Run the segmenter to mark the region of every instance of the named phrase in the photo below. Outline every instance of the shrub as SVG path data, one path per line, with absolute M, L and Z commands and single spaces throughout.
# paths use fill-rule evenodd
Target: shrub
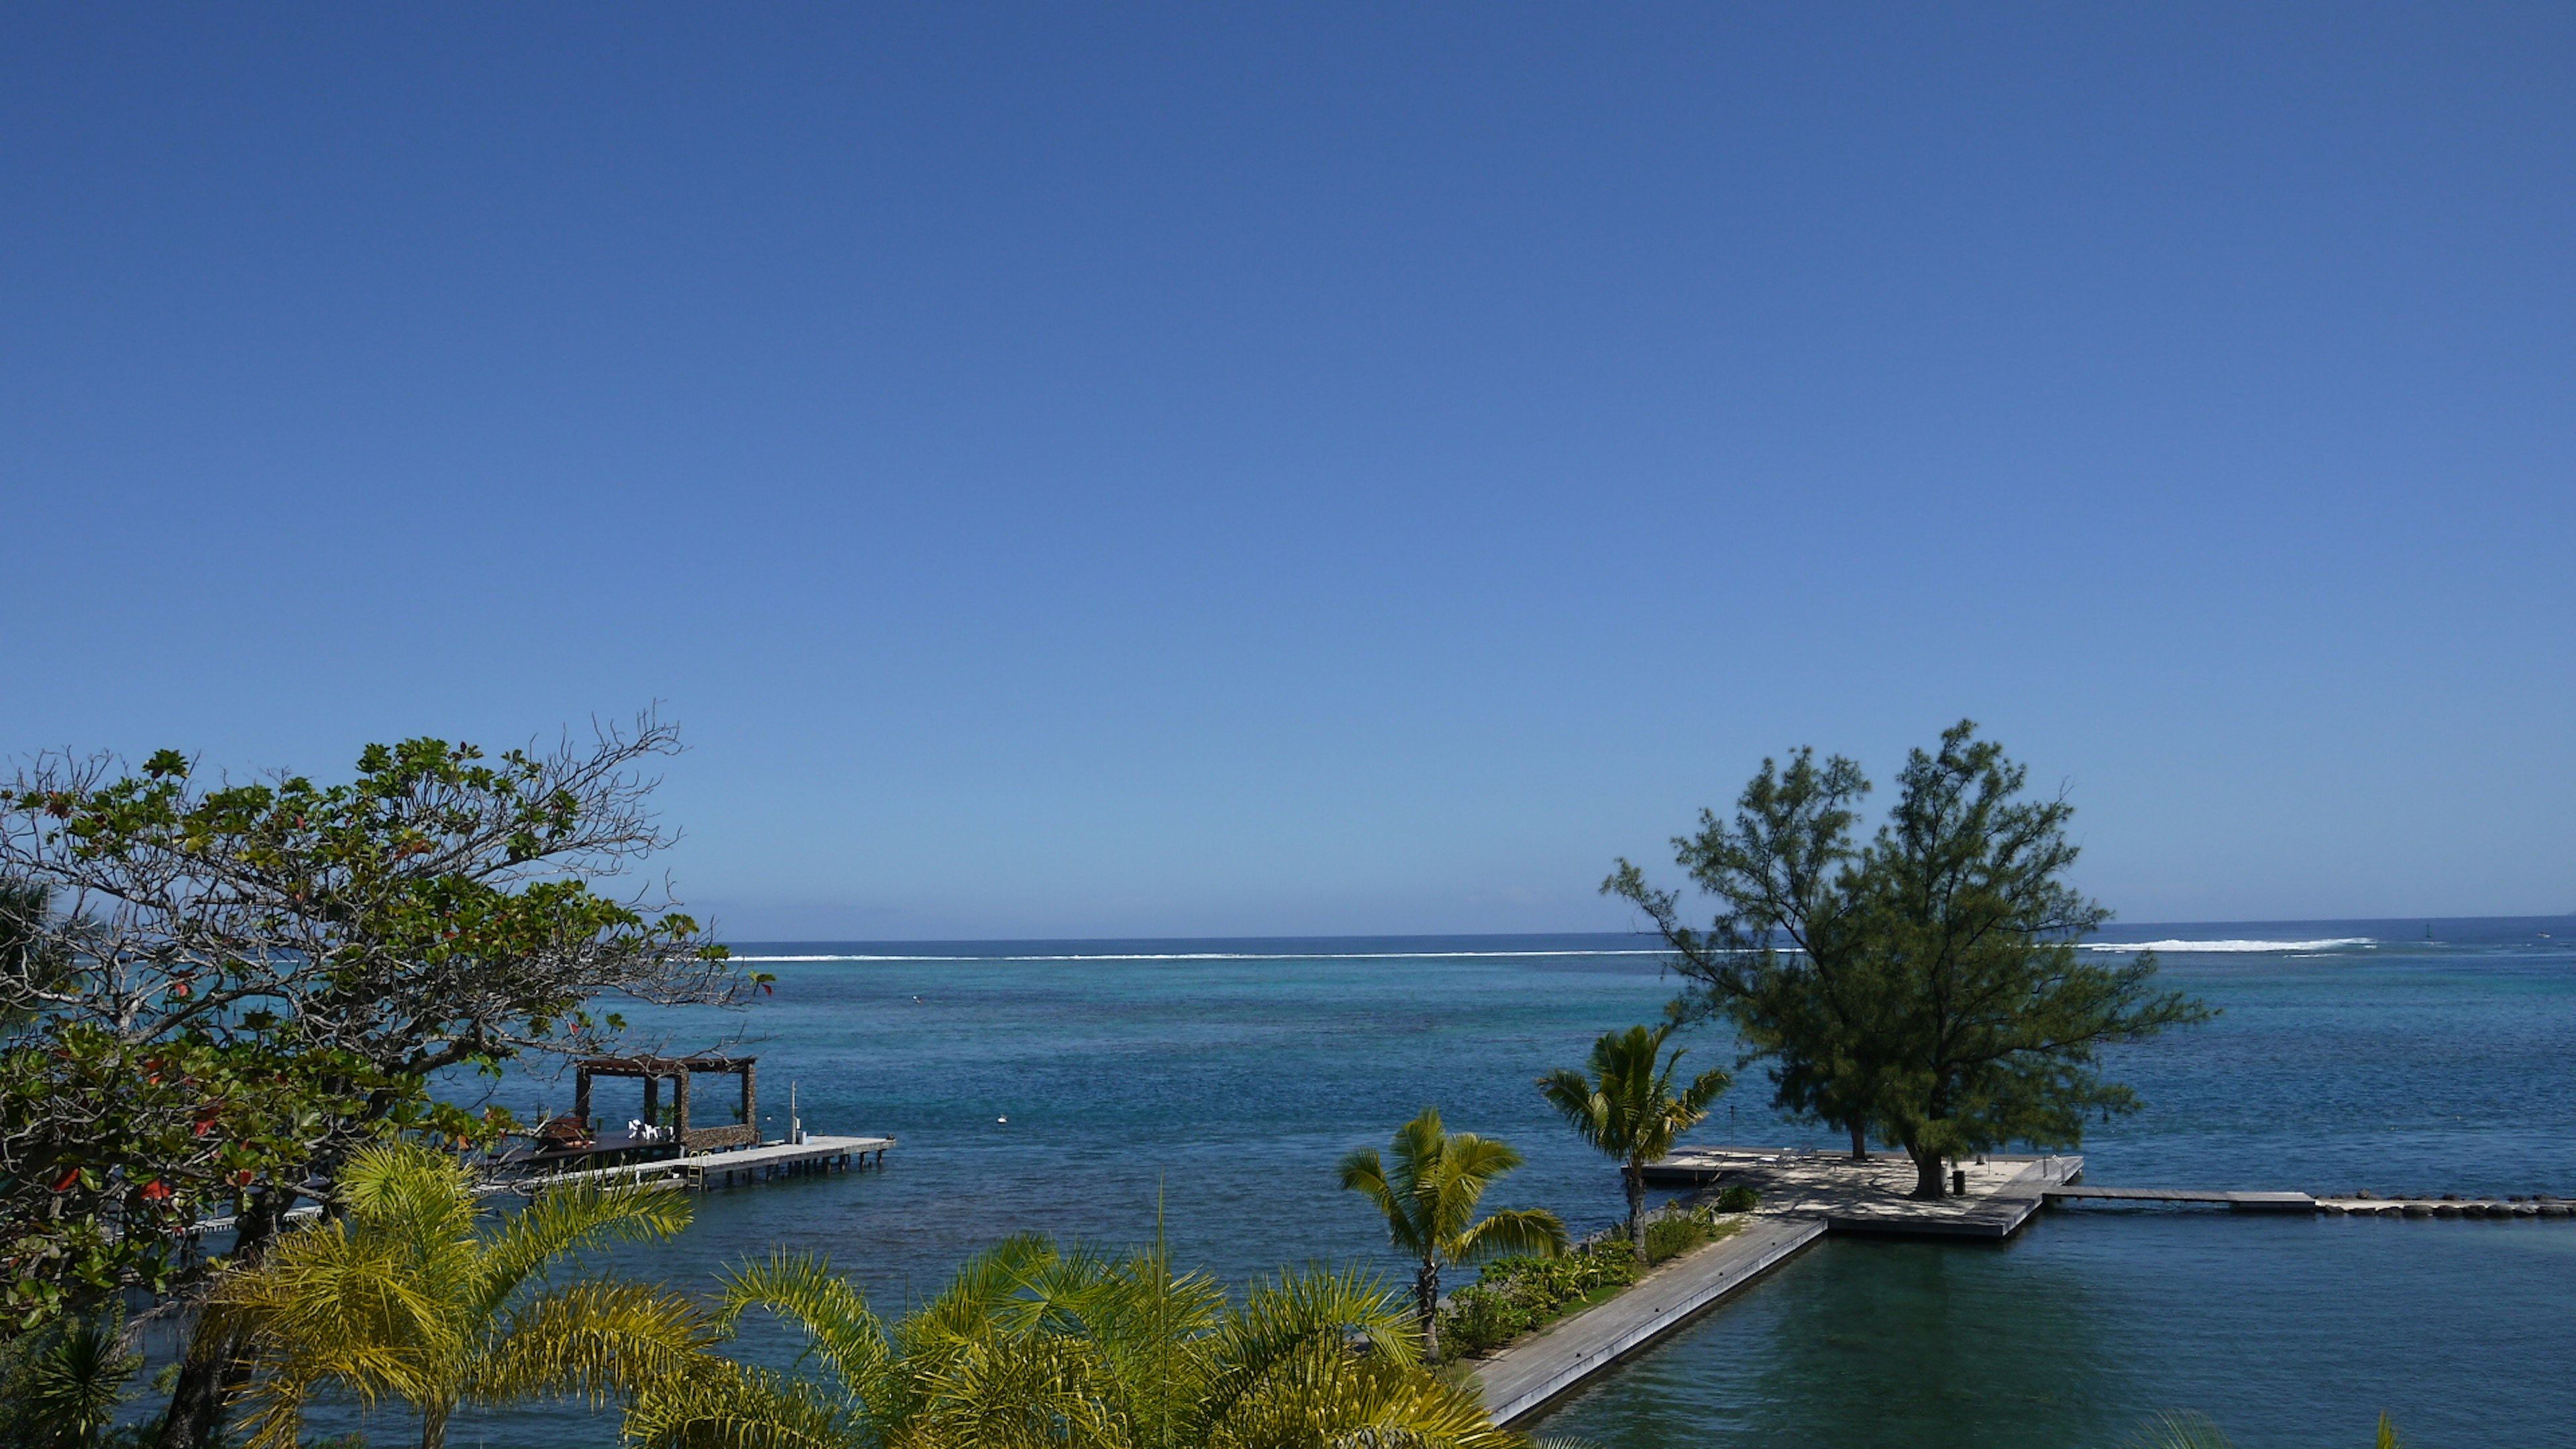
M 1461 1352 L 1476 1352 L 1498 1346 L 1553 1321 L 1598 1291 L 1626 1287 L 1637 1279 L 1636 1265 L 1620 1243 L 1605 1243 L 1553 1258 L 1517 1257 L 1498 1259 L 1485 1265 L 1476 1284 L 1452 1295 L 1442 1318 L 1442 1341 Z
M 1700 1213 L 1651 1221 L 1647 1228 L 1647 1249 L 1649 1262 L 1661 1262 L 1711 1241 L 1715 1235 L 1712 1223 Z
M 1753 1211 L 1758 1202 L 1758 1194 L 1751 1186 L 1740 1183 L 1723 1188 L 1717 1199 L 1717 1210 L 1726 1213 L 1740 1213 Z

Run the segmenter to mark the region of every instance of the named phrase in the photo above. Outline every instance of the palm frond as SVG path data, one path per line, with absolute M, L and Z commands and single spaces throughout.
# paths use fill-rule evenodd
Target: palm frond
M 1195 1443 L 1280 1375 L 1310 1371 L 1317 1351 L 1347 1357 L 1356 1342 L 1371 1357 L 1419 1373 L 1421 1351 L 1413 1314 L 1377 1275 L 1356 1267 L 1285 1272 L 1253 1286 L 1240 1306 L 1226 1316 L 1210 1344 L 1210 1364 L 1191 1423 Z
M 1570 1244 L 1570 1235 L 1561 1220 L 1547 1209 L 1521 1209 L 1494 1212 L 1454 1239 L 1445 1256 L 1455 1263 L 1472 1263 L 1493 1257 L 1521 1255 L 1552 1257 L 1563 1253 Z
M 1287 1446 L 1385 1446 L 1389 1449 L 1518 1449 L 1520 1437 L 1495 1426 L 1474 1393 L 1444 1383 L 1421 1369 L 1352 1353 L 1338 1344 L 1311 1343 L 1280 1363 L 1259 1385 L 1207 1425 L 1205 1443 L 1211 1449 L 1283 1449 Z
M 494 1332 L 485 1351 L 471 1359 L 460 1387 L 465 1395 L 485 1404 L 504 1404 L 549 1395 L 581 1395 L 594 1406 L 633 1394 L 704 1360 L 716 1337 L 703 1315 L 683 1297 L 656 1286 L 612 1279 L 593 1279 L 553 1288 L 515 1307 Z
M 1603 1148 L 1611 1116 L 1609 1100 L 1582 1073 L 1566 1068 L 1558 1068 L 1539 1078 L 1538 1083 L 1545 1101 L 1555 1108 L 1583 1141 L 1597 1148 Z
M 1057 1259 L 1058 1249 L 1043 1237 L 1024 1235 L 1007 1239 L 967 1260 L 943 1294 L 907 1317 L 903 1332 L 906 1353 L 913 1351 L 914 1343 L 963 1342 L 991 1332 L 995 1321 L 1035 1278 Z
M 558 1258 L 615 1243 L 666 1239 L 687 1228 L 693 1217 L 693 1205 L 680 1193 L 649 1187 L 601 1187 L 582 1183 L 545 1192 L 489 1232 L 484 1239 L 476 1307 L 483 1312 L 497 1311 L 520 1285 Z
M 626 1413 L 623 1434 L 631 1449 L 849 1449 L 860 1442 L 831 1400 L 812 1386 L 767 1371 L 712 1358 L 648 1386 Z
M 2148 1421 L 2128 1443 L 2125 1449 L 2232 1449 L 2230 1441 L 2212 1420 L 2201 1414 L 2168 1412 Z
M 758 1309 L 792 1321 L 804 1332 L 809 1352 L 823 1361 L 851 1395 L 871 1401 L 880 1393 L 892 1352 L 885 1324 L 867 1307 L 865 1298 L 820 1255 L 790 1252 L 776 1249 L 769 1258 L 726 1271 L 719 1279 L 723 1292 L 715 1319 L 721 1331 L 731 1332 L 744 1313 Z
M 906 1441 L 924 1446 L 972 1446 L 976 1449 L 1063 1449 L 1067 1446 L 1116 1444 L 1115 1419 L 1105 1392 L 1106 1368 L 1096 1346 L 1081 1338 L 1043 1334 L 992 1334 L 962 1342 L 921 1377 L 916 1415 L 906 1427 Z

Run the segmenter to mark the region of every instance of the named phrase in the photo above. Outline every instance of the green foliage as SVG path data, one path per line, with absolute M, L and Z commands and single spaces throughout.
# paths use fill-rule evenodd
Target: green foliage
M 1555 1258 L 1511 1257 L 1485 1264 L 1477 1283 L 1452 1295 L 1443 1318 L 1443 1329 L 1459 1352 L 1480 1352 L 1499 1347 L 1603 1296 L 1634 1284 L 1643 1270 L 1621 1239 L 1593 1245 Z
M 1414 1288 L 1425 1359 L 1439 1360 L 1439 1278 L 1444 1265 L 1469 1263 L 1505 1254 L 1552 1255 L 1565 1249 L 1568 1234 L 1554 1214 L 1543 1209 L 1512 1210 L 1476 1217 L 1482 1194 L 1492 1182 L 1521 1163 L 1520 1154 L 1503 1142 L 1465 1133 L 1447 1134 L 1436 1108 L 1429 1108 L 1397 1130 L 1391 1145 L 1392 1165 L 1374 1148 L 1356 1148 L 1338 1165 L 1341 1186 L 1364 1195 L 1385 1216 L 1392 1245 L 1420 1259 Z
M 1663 1047 L 1676 1025 L 1670 1022 L 1651 1029 L 1642 1025 L 1598 1037 L 1588 1059 L 1589 1075 L 1562 1068 L 1537 1079 L 1541 1093 L 1587 1143 L 1622 1164 L 1622 1179 L 1629 1209 L 1630 1240 L 1643 1257 L 1644 1166 L 1668 1154 L 1679 1135 L 1705 1118 L 1710 1103 L 1732 1083 L 1729 1074 L 1713 1068 L 1678 1086 L 1676 1080 L 1683 1049 L 1664 1054 Z
M 1685 1020 L 1716 1011 L 1726 1015 L 1754 1056 L 1769 1059 L 1775 1105 L 1795 1115 L 1840 1126 L 1864 1143 L 1888 1087 L 1886 999 L 1876 986 L 1855 827 L 1857 802 L 1873 788 L 1854 762 L 1836 755 L 1819 766 L 1811 749 L 1799 749 L 1784 769 L 1768 758 L 1742 793 L 1731 822 L 1703 809 L 1699 834 L 1674 840 L 1678 860 L 1701 890 L 1718 898 L 1722 911 L 1705 934 L 1680 924 L 1674 894 L 1651 890 L 1637 867 L 1622 858 L 1603 889 L 1643 906 L 1679 953 L 1682 972 L 1700 986 L 1675 1005 Z
M 109 1437 L 109 1426 L 126 1397 L 126 1386 L 142 1360 L 127 1344 L 123 1313 L 110 1309 L 98 1313 L 57 1318 L 35 1331 L 20 1334 L 0 1346 L 0 1449 L 98 1449 Z
M 390 1396 L 421 1414 L 423 1449 L 438 1449 L 449 1416 L 461 1403 L 499 1405 L 545 1396 L 583 1395 L 596 1404 L 631 1393 L 653 1376 L 684 1371 L 713 1340 L 695 1308 L 664 1289 L 599 1276 L 549 1283 L 554 1265 L 613 1243 L 670 1237 L 688 1223 L 688 1199 L 649 1189 L 561 1188 L 499 1219 L 480 1216 L 471 1176 L 447 1157 L 412 1146 L 362 1148 L 342 1172 L 343 1216 L 281 1236 L 256 1268 L 229 1272 L 216 1284 L 208 1315 L 218 1327 L 242 1334 L 254 1377 L 244 1400 L 252 1449 L 294 1445 L 306 1401 L 327 1388 L 349 1393 L 367 1408 Z
M 1677 842 L 1680 861 L 1723 908 L 1707 933 L 1681 925 L 1676 894 L 1655 890 L 1623 859 L 1603 890 L 1633 900 L 1654 919 L 1697 991 L 1678 1005 L 1683 1015 L 1712 1010 L 1726 1016 L 1756 1057 L 1767 1058 L 1780 1107 L 1897 1139 L 1916 1160 L 1920 1195 L 1940 1196 L 1943 1159 L 2019 1141 L 2050 1147 L 2079 1147 L 2086 1114 L 2135 1110 L 2134 1093 L 2100 1074 L 2099 1048 L 2209 1018 L 2209 1009 L 2177 993 L 2155 992 L 2152 954 L 2110 967 L 2082 959 L 2077 944 L 2110 914 L 2063 882 L 2078 853 L 2066 837 L 2069 804 L 2023 797 L 2027 773 L 1965 721 L 1945 732 L 1938 750 L 1911 752 L 1890 817 L 1866 848 L 1854 847 L 1852 803 L 1869 785 L 1839 757 L 1819 771 L 1805 750 L 1783 772 L 1767 760 L 1727 823 L 1704 811 L 1701 835 Z
M 16 1035 L 0 1053 L 0 1156 L 13 1182 L 0 1196 L 0 1254 L 13 1269 L 0 1300 L 18 1328 L 29 1328 L 57 1314 L 109 1300 L 127 1287 L 164 1292 L 191 1264 L 188 1230 L 207 1213 L 234 1209 L 252 1184 L 300 1171 L 330 1120 L 367 1111 L 371 1096 L 384 1103 L 387 1126 L 423 1125 L 447 1133 L 475 1124 L 422 1101 L 417 1079 L 389 1080 L 344 1052 L 282 1053 L 255 1041 L 225 1042 L 195 1031 L 153 1042 L 130 1042 L 91 1022 L 48 1019 Z
M 1432 1449 L 1515 1449 L 1525 1441 L 1494 1426 L 1473 1393 L 1440 1381 L 1415 1357 L 1410 1316 L 1384 1286 L 1359 1273 L 1309 1269 L 1254 1286 L 1237 1304 L 1202 1274 L 1175 1272 L 1162 1245 L 1123 1257 L 1060 1249 L 1040 1239 L 1013 1239 L 968 1262 L 945 1292 L 892 1325 L 873 1316 L 860 1294 L 819 1258 L 781 1253 L 728 1274 L 721 1317 L 728 1328 L 754 1312 L 778 1315 L 803 1332 L 806 1372 L 791 1375 L 714 1358 L 651 1383 L 627 1416 L 626 1438 L 641 1449 L 717 1446 L 985 1446 L 1096 1445 L 1140 1449 L 1307 1449 L 1374 1443 Z
M 505 1112 L 472 1113 L 432 1100 L 426 1084 L 451 1067 L 490 1070 L 524 1050 L 596 1051 L 621 1024 L 598 1000 L 734 1003 L 763 983 L 738 971 L 685 913 L 594 889 L 666 841 L 642 806 L 654 783 L 636 767 L 677 747 L 672 730 L 648 718 L 635 730 L 544 755 L 423 739 L 365 748 L 353 780 L 328 786 L 291 773 L 248 782 L 199 780 L 192 760 L 165 749 L 130 773 L 109 758 L 42 757 L 0 785 L 0 1222 L 0 1252 L 11 1268 L 0 1304 L 21 1325 L 132 1289 L 165 1292 L 200 1286 L 209 1269 L 175 1233 L 207 1214 L 237 1214 L 236 1254 L 254 1261 L 314 1173 L 326 1178 L 356 1148 L 393 1136 L 487 1142 L 512 1126 Z M 203 1444 L 211 1429 L 221 1354 L 190 1352 L 174 1400 L 196 1416 L 174 1443 Z

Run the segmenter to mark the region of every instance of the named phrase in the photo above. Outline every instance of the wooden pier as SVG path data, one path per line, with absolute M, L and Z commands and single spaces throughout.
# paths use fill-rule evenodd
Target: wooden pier
M 809 1135 L 804 1141 L 709 1152 L 608 1166 L 484 1180 L 475 1187 L 478 1196 L 539 1193 L 548 1189 L 582 1183 L 653 1186 L 702 1192 L 765 1181 L 883 1166 L 886 1151 L 898 1143 L 891 1137 L 834 1137 Z M 230 1232 L 237 1220 L 227 1215 L 198 1221 L 193 1231 L 203 1234 Z M 319 1204 L 307 1203 L 284 1215 L 291 1220 L 307 1220 L 319 1214 Z
M 702 1153 L 651 1161 L 546 1174 L 499 1186 L 501 1191 L 518 1188 L 535 1191 L 583 1182 L 669 1185 L 699 1192 L 790 1177 L 845 1171 L 854 1167 L 882 1166 L 886 1151 L 897 1143 L 895 1138 L 808 1136 L 803 1142 L 773 1144 Z

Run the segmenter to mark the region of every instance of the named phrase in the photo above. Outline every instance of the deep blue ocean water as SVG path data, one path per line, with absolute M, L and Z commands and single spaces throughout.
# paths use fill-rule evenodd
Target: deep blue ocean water
M 680 1051 L 724 1041 L 759 1055 L 763 1115 L 783 1131 L 791 1082 L 810 1131 L 897 1135 L 887 1169 L 706 1195 L 685 1238 L 621 1257 L 621 1266 L 687 1283 L 775 1244 L 826 1251 L 889 1313 L 938 1285 L 965 1254 L 1015 1231 L 1127 1244 L 1152 1234 L 1159 1209 L 1177 1257 L 1235 1283 L 1293 1262 L 1366 1259 L 1399 1272 L 1367 1207 L 1333 1186 L 1334 1160 L 1433 1103 L 1454 1127 L 1509 1138 L 1529 1159 L 1493 1200 L 1551 1206 L 1582 1228 L 1618 1214 L 1616 1178 L 1542 1107 L 1531 1078 L 1580 1060 L 1594 1034 L 1654 1017 L 1676 988 L 1648 943 L 1631 937 L 739 946 L 778 978 L 775 996 L 743 1016 L 675 1012 L 638 1026 Z M 2166 1408 L 2209 1412 L 2244 1446 L 2362 1444 L 2383 1407 L 2418 1446 L 2576 1442 L 2576 1387 L 2560 1339 L 2576 1297 L 2576 1224 L 2274 1220 L 2191 1210 L 2055 1212 L 2005 1246 L 1830 1241 L 1561 1408 L 1542 1427 L 1614 1449 L 1654 1446 L 2109 1446 Z M 2166 979 L 2223 1009 L 2217 1022 L 2119 1052 L 2147 1110 L 2089 1133 L 2087 1180 L 2116 1185 L 2576 1195 L 2576 918 L 2434 922 L 2410 921 L 2130 928 L 2120 938 L 2201 943 L 2164 952 Z M 458 1443 L 613 1443 L 615 1418 L 564 1407 L 460 1421 Z M 1776 1122 L 1757 1072 L 1737 1086 L 1696 1140 L 1832 1144 L 1830 1133 Z M 521 1112 L 568 1105 L 570 1084 L 518 1077 L 498 1095 Z M 1732 1063 L 1729 1044 L 1703 1033 L 1698 1059 Z

